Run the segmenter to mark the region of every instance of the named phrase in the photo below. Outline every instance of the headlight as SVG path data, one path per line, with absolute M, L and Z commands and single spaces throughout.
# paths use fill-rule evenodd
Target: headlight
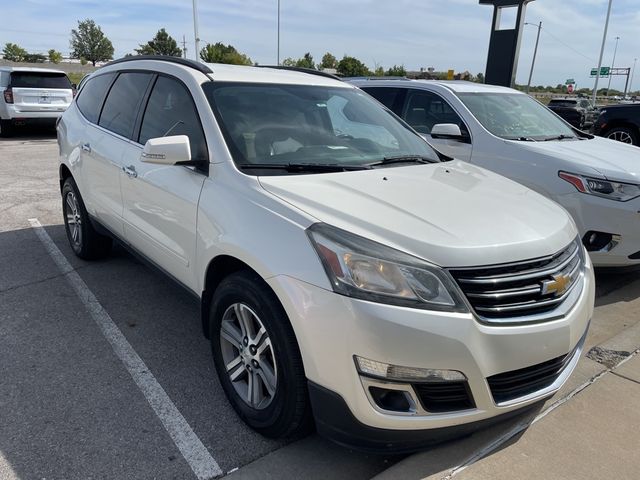
M 467 311 L 458 289 L 445 271 L 414 257 L 359 236 L 325 224 L 318 223 L 311 226 L 307 231 L 309 237 L 319 256 L 335 292 L 348 296 L 380 303 L 398 305 L 424 309 L 459 312 Z
M 558 176 L 573 185 L 579 191 L 583 193 L 590 194 L 607 198 L 618 201 L 627 201 L 640 196 L 640 185 L 612 181 L 573 174 L 561 171 Z

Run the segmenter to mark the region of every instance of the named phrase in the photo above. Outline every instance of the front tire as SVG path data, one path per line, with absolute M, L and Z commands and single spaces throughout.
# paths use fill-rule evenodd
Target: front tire
M 241 271 L 232 274 L 223 280 L 214 293 L 210 313 L 210 332 L 212 351 L 216 369 L 222 386 L 230 402 L 237 413 L 251 428 L 268 437 L 277 438 L 303 434 L 311 427 L 311 415 L 307 389 L 307 383 L 297 342 L 292 327 L 282 306 L 272 291 L 257 274 L 247 271 Z
M 68 177 L 64 182 L 62 190 L 62 205 L 66 232 L 69 243 L 75 254 L 79 257 L 86 260 L 93 260 L 105 257 L 109 254 L 112 246 L 112 238 L 100 234 L 94 229 L 76 184 L 72 177 Z
M 615 127 L 606 133 L 606 138 L 618 141 L 623 143 L 635 145 L 637 146 L 640 145 L 640 140 L 638 132 L 630 128 L 624 127 Z

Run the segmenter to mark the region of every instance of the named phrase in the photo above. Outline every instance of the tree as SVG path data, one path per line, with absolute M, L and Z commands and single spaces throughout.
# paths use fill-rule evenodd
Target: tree
M 349 77 L 368 76 L 370 72 L 367 66 L 357 58 L 345 55 L 341 61 L 337 63 L 337 72 L 345 77 Z
M 231 45 L 225 45 L 220 42 L 213 44 L 207 44 L 200 52 L 200 58 L 207 63 L 219 63 L 241 65 L 253 65 L 252 60 L 246 55 L 239 52 Z
M 337 58 L 330 53 L 328 52 L 323 55 L 321 62 L 318 66 L 318 69 L 336 69 L 337 67 Z
M 24 57 L 24 62 L 33 63 L 43 63 L 45 62 L 47 58 L 45 55 L 38 53 L 27 53 Z
M 290 57 L 286 57 L 281 63 L 282 66 L 289 67 L 295 67 L 296 65 L 296 60 Z
M 48 58 L 51 63 L 57 64 L 61 62 L 63 57 L 62 56 L 61 52 L 56 51 L 55 49 L 50 49 L 48 52 Z
M 316 66 L 314 62 L 313 57 L 310 53 L 311 52 L 306 52 L 304 56 L 296 61 L 296 66 L 298 67 L 312 69 L 316 69 Z
M 78 21 L 78 28 L 71 31 L 70 47 L 72 58 L 84 59 L 90 62 L 95 66 L 97 62 L 110 60 L 113 58 L 114 50 L 112 43 L 104 34 L 99 26 L 92 19 L 87 19 L 83 21 Z
M 385 75 L 384 68 L 381 66 L 377 66 L 374 72 L 374 75 L 380 77 L 384 76 Z
M 28 55 L 28 52 L 17 44 L 10 43 L 6 43 L 5 47 L 3 49 L 3 55 L 5 60 L 16 62 L 23 62 L 26 55 Z
M 156 34 L 154 38 L 143 45 L 140 45 L 140 49 L 135 49 L 138 55 L 156 55 L 173 56 L 178 57 L 182 56 L 182 50 L 178 48 L 176 40 L 166 32 L 165 28 L 161 28 Z
M 407 74 L 406 70 L 403 65 L 398 66 L 394 64 L 394 66 L 388 69 L 386 73 L 387 76 L 399 76 L 403 77 Z
M 484 74 L 482 73 L 478 73 L 475 80 L 478 83 L 485 83 Z

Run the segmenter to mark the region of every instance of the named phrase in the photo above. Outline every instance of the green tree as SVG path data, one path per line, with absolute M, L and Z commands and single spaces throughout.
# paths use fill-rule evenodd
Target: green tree
M 318 64 L 318 69 L 336 69 L 337 67 L 337 62 L 338 64 L 336 57 L 331 54 L 332 53 L 326 52 L 323 56 L 319 65 Z
M 135 49 L 138 55 L 159 55 L 180 57 L 182 54 L 182 50 L 178 48 L 176 40 L 166 32 L 165 28 L 161 28 L 156 34 L 154 38 L 143 45 L 141 44 L 139 49 Z
M 33 63 L 43 63 L 45 62 L 47 58 L 45 55 L 38 53 L 27 53 L 24 57 L 24 62 Z
M 283 60 L 282 59 L 281 65 L 287 67 L 295 67 L 296 65 L 296 60 L 290 57 L 288 57 Z
M 385 75 L 384 68 L 381 66 L 377 66 L 374 72 L 374 75 L 380 77 L 384 76 Z
M 57 51 L 54 49 L 50 49 L 48 52 L 48 58 L 51 63 L 57 64 L 61 62 L 63 57 L 61 52 Z
M 28 52 L 17 44 L 10 43 L 6 43 L 5 47 L 3 49 L 3 55 L 5 60 L 16 62 L 23 62 L 26 55 L 28 55 Z
M 345 55 L 342 60 L 339 61 L 337 65 L 337 72 L 343 76 L 348 77 L 369 76 L 370 72 L 367 66 L 357 58 Z
M 475 80 L 478 83 L 485 83 L 484 73 L 478 73 Z
M 104 34 L 99 26 L 92 19 L 87 19 L 83 21 L 78 21 L 78 28 L 71 31 L 70 47 L 71 51 L 71 57 L 74 58 L 84 59 L 90 62 L 95 66 L 97 62 L 110 60 L 113 58 L 114 50 L 112 43 Z
M 219 63 L 241 65 L 253 65 L 252 61 L 248 56 L 237 51 L 235 47 L 219 42 L 215 44 L 208 44 L 200 50 L 200 58 L 207 63 Z
M 304 56 L 296 61 L 296 66 L 298 67 L 312 69 L 316 69 L 316 66 L 314 62 L 313 57 L 310 53 L 311 52 L 306 52 Z
M 386 73 L 387 76 L 399 76 L 403 77 L 407 74 L 406 70 L 403 65 L 398 66 L 394 64 L 394 66 L 388 69 Z

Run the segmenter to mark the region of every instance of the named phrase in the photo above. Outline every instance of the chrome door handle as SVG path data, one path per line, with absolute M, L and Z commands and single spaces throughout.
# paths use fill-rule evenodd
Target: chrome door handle
M 127 174 L 130 178 L 137 178 L 137 176 L 138 176 L 134 166 L 126 166 L 122 167 L 122 169 L 126 175 Z
M 92 151 L 89 143 L 84 143 L 82 146 L 82 150 L 89 153 Z

